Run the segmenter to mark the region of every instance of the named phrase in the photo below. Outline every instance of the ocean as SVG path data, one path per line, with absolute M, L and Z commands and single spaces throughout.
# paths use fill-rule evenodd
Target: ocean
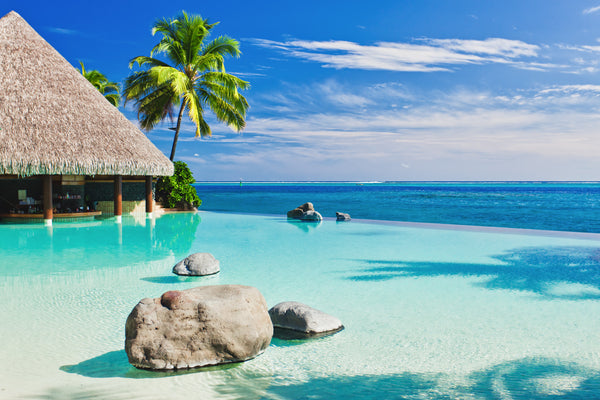
M 281 215 L 306 202 L 312 202 L 317 210 L 325 217 L 335 218 L 336 211 L 349 213 L 353 219 L 367 219 L 516 228 L 600 233 L 600 182 L 316 182 L 284 182 L 278 183 L 248 182 L 199 182 L 195 186 L 202 202 L 200 210 Z

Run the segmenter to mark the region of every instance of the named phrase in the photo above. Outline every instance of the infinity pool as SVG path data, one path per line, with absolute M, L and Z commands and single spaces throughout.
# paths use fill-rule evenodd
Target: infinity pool
M 124 216 L 122 226 L 108 220 L 80 224 L 30 225 L 0 225 L 0 338 L 0 399 L 159 399 L 220 398 L 277 399 L 320 398 L 495 399 L 600 398 L 600 235 L 574 235 L 512 230 L 487 230 L 445 226 L 323 221 L 320 225 L 290 222 L 281 217 L 202 212 L 197 214 L 166 214 L 154 221 Z M 340 318 L 347 329 L 330 337 L 306 341 L 273 340 L 266 353 L 246 363 L 182 373 L 154 373 L 129 367 L 124 349 L 124 320 L 141 298 L 159 296 L 166 291 L 205 285 L 234 283 L 255 286 L 263 293 L 269 306 L 288 300 L 301 301 Z M 170 273 L 175 261 L 200 250 L 210 252 L 221 262 L 221 274 L 204 278 L 179 278 Z

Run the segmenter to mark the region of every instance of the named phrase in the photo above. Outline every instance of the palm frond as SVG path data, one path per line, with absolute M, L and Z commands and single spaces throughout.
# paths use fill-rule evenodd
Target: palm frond
M 119 91 L 120 89 L 118 84 L 114 82 L 109 81 L 104 74 L 96 70 L 92 70 L 90 71 L 86 70 L 84 64 L 80 60 L 81 71 L 82 75 L 112 104 L 118 107 L 120 99 Z
M 148 131 L 152 129 L 157 124 L 167 117 L 172 118 L 173 112 L 173 108 L 176 102 L 174 100 L 178 102 L 178 98 L 173 96 L 170 86 L 166 85 L 151 92 L 150 92 L 143 97 L 136 99 L 136 106 L 138 109 L 138 117 L 141 127 Z
M 203 111 L 200 99 L 194 91 L 190 91 L 185 95 L 189 118 L 195 123 L 196 127 L 196 131 L 195 136 L 210 136 L 211 132 L 209 127 L 206 131 L 207 124 L 202 130 L 201 128 L 201 122 L 205 123 L 203 117 Z
M 110 103 L 116 107 L 120 106 L 119 105 L 120 100 L 120 96 L 116 93 L 108 93 L 110 94 L 105 94 L 104 96 Z
M 227 55 L 238 58 L 241 54 L 239 47 L 239 42 L 227 36 L 220 36 L 209 43 L 203 48 L 202 53 L 203 55 L 214 54 L 218 54 L 222 56 Z
M 129 68 L 133 68 L 137 63 L 139 67 L 147 67 L 151 68 L 157 66 L 169 66 L 169 64 L 155 58 L 151 57 L 141 56 L 139 56 L 132 59 L 129 64 Z
M 211 110 L 219 120 L 227 124 L 231 128 L 239 132 L 245 128 L 245 113 L 240 113 L 233 105 L 228 103 L 221 97 L 211 93 L 209 93 L 206 99 L 206 102 L 209 106 Z
M 192 83 L 189 77 L 183 72 L 171 67 L 155 67 L 148 71 L 157 85 L 170 84 L 175 94 L 182 95 L 192 89 Z

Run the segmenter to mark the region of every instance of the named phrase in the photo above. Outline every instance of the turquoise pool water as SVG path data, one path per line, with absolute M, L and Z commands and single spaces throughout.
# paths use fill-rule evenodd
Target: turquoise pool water
M 600 234 L 573 236 L 540 232 L 465 229 L 460 227 L 325 221 L 318 225 L 291 222 L 279 217 L 204 212 L 196 214 L 166 214 L 154 221 L 124 217 L 122 226 L 108 220 L 84 224 L 56 224 L 52 227 L 0 225 L 0 289 L 3 297 L 0 309 L 0 399 L 167 399 L 212 398 L 278 399 L 383 398 L 432 399 L 547 399 L 600 398 Z M 123 349 L 125 319 L 140 298 L 156 297 L 168 290 L 227 283 L 251 285 L 260 289 L 270 306 L 285 300 L 301 301 L 339 317 L 347 328 L 334 336 L 310 341 L 274 340 L 265 353 L 250 362 L 189 373 L 170 374 L 141 371 L 129 366 Z M 221 274 L 205 278 L 179 278 L 170 273 L 175 261 L 197 251 L 209 251 L 221 261 Z

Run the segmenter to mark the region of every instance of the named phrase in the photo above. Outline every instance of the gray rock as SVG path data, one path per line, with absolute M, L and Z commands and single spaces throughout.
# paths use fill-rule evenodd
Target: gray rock
M 334 333 L 344 328 L 342 322 L 337 318 L 299 302 L 283 302 L 276 305 L 269 310 L 269 314 L 274 327 L 300 332 L 309 335 L 320 335 L 326 333 Z
M 305 211 L 309 211 L 314 210 L 314 207 L 312 203 L 311 202 L 307 202 L 297 208 L 303 209 L 301 210 Z
M 289 218 L 300 219 L 303 214 L 304 213 L 308 211 L 314 211 L 314 207 L 312 203 L 308 202 L 294 209 L 287 212 L 287 217 Z
M 215 259 L 213 255 L 209 253 L 194 253 L 177 263 L 173 268 L 172 272 L 178 275 L 191 276 L 202 276 L 215 274 L 220 271 L 220 265 L 219 261 Z
M 321 221 L 322 217 L 320 213 L 316 212 L 312 203 L 308 202 L 294 209 L 287 212 L 287 218 L 297 219 L 305 221 Z
M 221 285 L 217 286 L 206 286 L 180 291 L 170 291 L 155 299 L 147 298 L 140 301 L 127 318 L 125 348 L 130 363 L 138 368 L 159 370 L 184 369 L 244 361 L 255 357 L 260 354 L 269 346 L 273 333 L 273 328 L 264 298 L 256 288 L 237 285 Z
M 297 208 L 296 209 L 288 211 L 287 213 L 287 217 L 289 218 L 296 219 L 301 219 L 301 218 L 304 213 L 303 209 Z
M 351 220 L 351 218 L 349 214 L 340 212 L 336 212 L 336 217 L 337 221 L 347 221 Z

